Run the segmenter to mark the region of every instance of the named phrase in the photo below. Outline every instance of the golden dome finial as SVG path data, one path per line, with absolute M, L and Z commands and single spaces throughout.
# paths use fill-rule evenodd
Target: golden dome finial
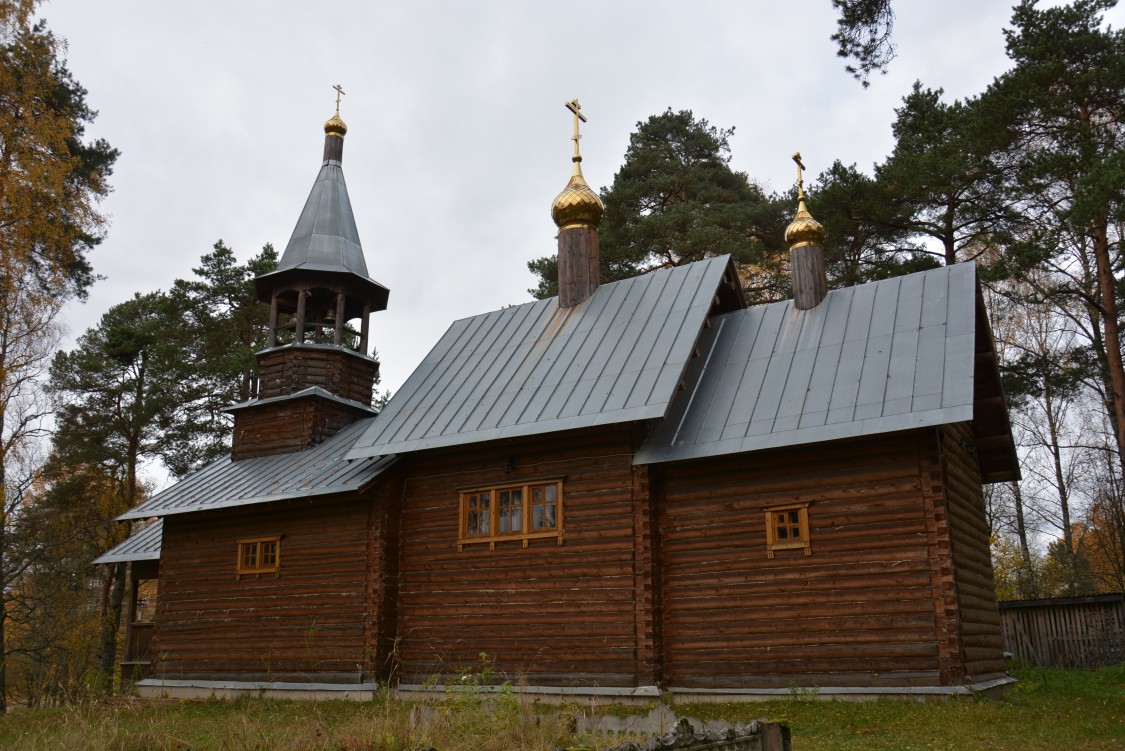
M 572 139 L 574 143 L 573 168 L 572 176 L 566 187 L 553 201 L 551 211 L 553 220 L 560 229 L 576 226 L 586 226 L 597 227 L 604 213 L 604 205 L 598 196 L 585 181 L 581 168 L 582 157 L 580 153 L 579 142 L 581 137 L 579 122 L 587 122 L 587 118 L 581 112 L 581 106 L 576 98 L 563 104 L 574 115 L 574 127 Z
M 825 238 L 824 228 L 809 213 L 805 204 L 806 198 L 803 185 L 803 170 L 805 169 L 800 152 L 796 152 L 792 157 L 797 166 L 798 180 L 798 210 L 793 220 L 788 226 L 785 232 L 785 240 L 791 249 L 807 245 L 823 245 Z
M 345 94 L 341 84 L 331 87 L 336 90 L 336 107 L 335 114 L 325 123 L 324 128 L 326 135 L 336 135 L 342 138 L 347 133 L 347 126 L 341 118 L 339 113 L 340 97 Z

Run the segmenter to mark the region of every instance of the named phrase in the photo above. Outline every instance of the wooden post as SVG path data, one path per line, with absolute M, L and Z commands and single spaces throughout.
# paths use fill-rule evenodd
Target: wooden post
M 371 307 L 370 303 L 365 303 L 362 310 L 360 343 L 358 350 L 360 354 L 366 355 L 368 350 L 369 322 L 371 311 Z
M 306 304 L 306 289 L 297 289 L 298 301 L 296 315 L 296 321 L 295 342 L 304 344 Z
M 273 347 L 277 346 L 278 339 L 277 332 L 279 314 L 278 299 L 278 295 L 276 291 L 271 295 L 270 317 L 269 321 L 268 342 L 268 347 Z
M 337 293 L 335 324 L 333 343 L 336 345 L 341 345 L 343 336 L 346 297 L 344 291 L 340 289 Z
M 801 310 L 810 309 L 817 306 L 827 294 L 827 283 L 823 247 L 815 244 L 806 244 L 791 248 L 790 253 L 794 306 Z
M 131 579 L 126 621 L 126 629 L 123 656 L 124 663 L 133 660 L 134 656 L 133 634 L 134 630 L 133 625 L 136 620 L 136 613 L 139 588 L 139 581 L 135 574 L 135 566 L 130 562 L 129 567 L 129 574 Z M 126 679 L 125 673 L 122 669 L 122 681 Z
M 599 237 L 597 228 L 586 224 L 561 228 L 558 235 L 558 269 L 559 303 L 561 308 L 570 308 L 578 305 L 590 297 L 599 285 Z

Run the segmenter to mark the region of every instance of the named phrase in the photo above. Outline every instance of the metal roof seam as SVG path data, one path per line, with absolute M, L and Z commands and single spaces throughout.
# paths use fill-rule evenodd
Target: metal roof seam
M 504 347 L 502 351 L 511 349 L 511 356 L 507 362 L 500 362 L 500 369 L 494 378 L 480 392 L 475 392 L 478 396 L 459 409 L 458 413 L 463 415 L 458 425 L 457 432 L 475 431 L 488 416 L 488 410 L 508 389 L 515 374 L 520 371 L 528 355 L 527 339 L 535 331 L 541 331 L 547 327 L 551 327 L 556 317 L 569 318 L 570 312 L 557 309 L 557 302 L 552 299 L 536 303 L 534 308 L 527 311 L 513 333 L 510 340 L 513 344 Z
M 478 373 L 481 358 L 466 357 L 460 368 L 449 376 L 447 384 L 435 398 L 427 412 L 412 428 L 412 432 L 428 432 L 451 406 L 458 402 L 460 396 L 467 390 L 471 393 L 473 384 L 481 377 Z M 503 309 L 484 317 L 485 321 L 473 334 L 480 334 L 470 351 L 474 354 L 483 353 L 485 357 L 492 351 L 492 344 L 502 332 L 507 319 L 513 318 L 515 314 L 506 312 L 513 309 Z M 449 386 L 453 387 L 452 393 Z

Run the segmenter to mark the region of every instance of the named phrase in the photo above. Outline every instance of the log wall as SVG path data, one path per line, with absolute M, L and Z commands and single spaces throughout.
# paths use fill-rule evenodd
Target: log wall
M 372 416 L 369 412 L 322 398 L 309 396 L 251 406 L 236 411 L 232 442 L 232 457 L 235 461 L 257 457 L 296 452 L 320 443 L 356 420 Z
M 986 517 L 980 475 L 980 468 L 973 445 L 973 433 L 968 423 L 943 427 L 939 432 L 942 461 L 942 472 L 950 537 L 958 616 L 961 668 L 965 681 L 974 682 L 1000 677 L 1005 674 L 1000 614 L 997 605 L 989 539 L 989 529 Z
M 253 506 L 165 517 L 160 568 L 160 591 L 152 649 L 154 678 L 258 681 L 361 682 L 365 659 L 365 588 L 368 580 L 368 501 L 337 502 L 319 500 Z M 280 574 L 238 579 L 236 575 L 237 543 L 239 539 L 280 534 Z
M 309 387 L 318 386 L 338 396 L 365 404 L 371 405 L 373 384 L 378 371 L 378 364 L 342 348 L 302 347 L 296 344 L 266 351 L 258 356 L 259 378 L 259 398 L 269 398 L 291 394 Z
M 871 438 L 672 464 L 663 468 L 665 479 L 658 532 L 663 558 L 663 630 L 667 684 L 674 687 L 903 686 L 961 682 L 956 670 L 940 665 L 939 654 L 957 634 L 955 596 L 948 552 L 948 534 L 936 524 L 928 498 L 942 498 L 935 432 L 921 430 Z M 774 559 L 767 557 L 764 508 L 771 506 L 808 502 L 811 556 L 800 550 L 776 550 Z M 939 474 L 936 491 L 930 469 L 935 465 Z
M 404 683 L 421 683 L 436 675 L 450 676 L 477 664 L 483 651 L 499 675 L 533 685 L 627 686 L 652 684 L 657 651 L 651 607 L 653 592 L 651 509 L 645 489 L 645 477 L 635 478 L 631 462 L 635 439 L 629 428 L 606 428 L 515 440 L 409 454 L 402 502 L 398 621 L 398 654 Z M 562 546 L 554 539 L 497 542 L 493 551 L 488 544 L 468 544 L 458 551 L 458 488 L 563 477 Z

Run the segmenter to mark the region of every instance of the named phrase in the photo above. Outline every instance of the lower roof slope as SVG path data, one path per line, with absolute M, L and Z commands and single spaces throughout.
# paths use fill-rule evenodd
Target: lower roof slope
M 161 551 L 163 523 L 161 519 L 157 519 L 132 535 L 124 541 L 92 561 L 93 564 L 105 564 L 149 560 L 159 560 Z
M 229 456 L 218 460 L 153 496 L 138 506 L 119 516 L 120 520 L 149 518 L 221 508 L 340 493 L 361 491 L 396 460 L 393 456 L 377 457 L 356 461 L 348 460 L 344 455 L 375 417 L 353 423 L 319 445 L 299 452 L 233 461 Z
M 524 304 L 456 321 L 350 450 L 347 457 L 358 458 L 662 417 L 672 402 L 705 323 L 715 307 L 736 308 L 743 302 L 728 255 L 651 273 L 602 286 L 588 299 L 574 308 L 561 309 L 556 298 Z
M 972 420 L 977 414 L 977 373 L 998 384 L 998 373 L 978 369 L 981 347 L 992 343 L 983 309 L 978 310 L 975 264 L 965 263 L 831 291 L 818 307 L 798 311 L 789 300 L 717 316 L 699 344 L 700 355 L 688 370 L 685 390 L 636 455 L 635 463 L 644 464 L 743 452 Z M 995 457 L 1005 467 L 991 469 L 994 480 L 1018 471 L 1012 451 Z M 1006 418 L 994 437 L 1010 440 Z

